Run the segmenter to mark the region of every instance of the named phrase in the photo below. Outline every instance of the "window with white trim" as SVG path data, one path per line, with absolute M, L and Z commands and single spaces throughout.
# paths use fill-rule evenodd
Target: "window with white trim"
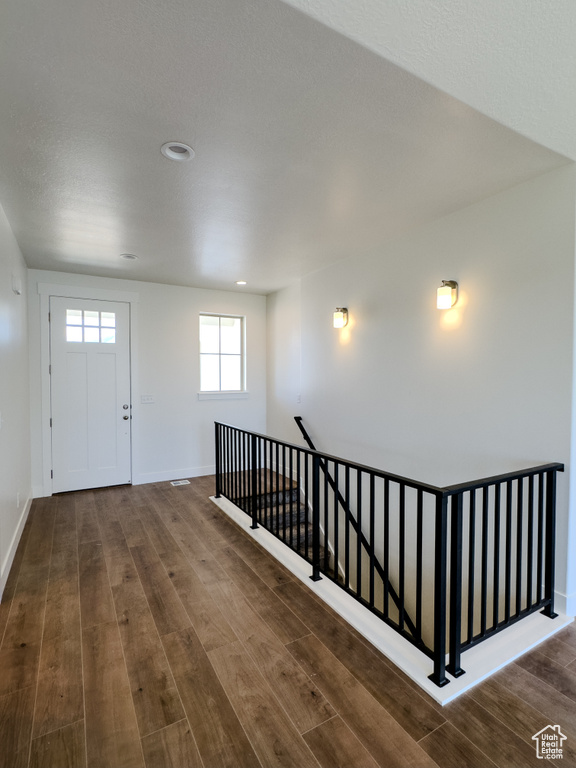
M 227 316 L 200 314 L 200 392 L 245 392 L 244 361 L 244 318 L 235 316 Z

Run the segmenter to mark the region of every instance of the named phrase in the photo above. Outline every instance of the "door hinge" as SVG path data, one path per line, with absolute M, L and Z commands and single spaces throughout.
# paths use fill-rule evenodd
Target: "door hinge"
M 51 363 L 49 366 L 49 375 L 51 375 Z
M 49 311 L 48 316 L 48 321 L 51 322 L 51 314 Z
M 52 428 L 52 418 L 50 418 L 50 428 Z
M 51 479 L 53 479 L 53 470 L 51 470 Z

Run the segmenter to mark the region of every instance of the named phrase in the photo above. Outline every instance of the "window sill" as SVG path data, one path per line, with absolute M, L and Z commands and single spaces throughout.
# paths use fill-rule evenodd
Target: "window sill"
M 223 400 L 244 399 L 248 399 L 249 393 L 245 391 L 231 391 L 219 392 L 198 392 L 198 400 Z

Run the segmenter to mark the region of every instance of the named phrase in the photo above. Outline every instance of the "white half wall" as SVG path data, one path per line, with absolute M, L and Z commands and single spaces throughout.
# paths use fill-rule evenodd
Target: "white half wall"
M 274 346 L 289 346 L 289 330 L 278 318 L 294 315 L 301 321 L 301 375 L 283 383 L 269 403 L 268 423 L 281 439 L 294 440 L 285 414 L 298 408 L 318 449 L 438 486 L 475 479 L 553 461 L 565 462 L 567 470 L 558 483 L 557 590 L 568 597 L 576 592 L 576 574 L 568 570 L 568 553 L 576 551 L 575 515 L 568 506 L 573 387 L 575 212 L 576 171 L 570 166 L 540 177 L 425 226 L 375 252 L 351 254 L 349 259 L 302 278 L 299 306 L 297 292 L 289 288 L 268 300 L 269 326 L 274 329 Z M 442 279 L 458 280 L 461 300 L 453 310 L 441 312 L 435 306 L 436 289 Z M 332 313 L 337 306 L 349 307 L 349 326 L 339 332 L 332 328 Z M 295 407 L 289 397 L 299 389 L 302 403 Z M 279 362 L 275 359 L 276 369 L 270 372 L 270 382 L 278 378 Z M 290 376 L 289 368 L 282 367 L 282 376 Z
M 29 392 L 26 271 L 22 256 L 4 212 L 0 206 L 0 599 L 2 594 L 29 508 L 31 499 Z
M 39 284 L 69 285 L 72 296 L 76 288 L 106 291 L 113 300 L 115 292 L 135 294 L 132 322 L 132 376 L 133 412 L 132 481 L 137 484 L 209 474 L 214 471 L 214 421 L 219 420 L 257 431 L 264 431 L 266 420 L 266 297 L 236 292 L 215 291 L 125 280 L 119 280 L 33 270 L 29 271 L 32 390 L 32 470 L 35 496 L 47 495 L 42 437 L 42 423 L 46 421 L 46 414 L 42 412 L 43 403 L 41 379 L 41 330 Z M 246 319 L 247 395 L 241 399 L 225 395 L 199 400 L 199 342 L 198 317 L 201 312 L 243 315 Z M 142 398 L 152 398 L 153 402 L 143 403 Z

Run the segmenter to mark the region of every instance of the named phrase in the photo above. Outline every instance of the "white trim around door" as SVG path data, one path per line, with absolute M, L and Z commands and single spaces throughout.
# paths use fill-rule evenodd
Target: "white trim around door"
M 133 404 L 132 415 L 132 446 L 136 442 L 138 430 L 138 410 L 133 393 L 138 390 L 136 384 L 138 379 L 137 362 L 134 350 L 137 344 L 137 317 L 139 293 L 72 285 L 39 283 L 37 287 L 40 301 L 40 339 L 41 385 L 42 453 L 42 488 L 40 493 L 35 492 L 34 496 L 51 496 L 53 492 L 52 477 L 52 450 L 50 420 L 51 416 L 50 381 L 49 367 L 50 363 L 50 336 L 49 313 L 50 297 L 55 296 L 76 299 L 100 300 L 130 303 L 131 331 L 130 353 L 131 375 L 131 399 Z

